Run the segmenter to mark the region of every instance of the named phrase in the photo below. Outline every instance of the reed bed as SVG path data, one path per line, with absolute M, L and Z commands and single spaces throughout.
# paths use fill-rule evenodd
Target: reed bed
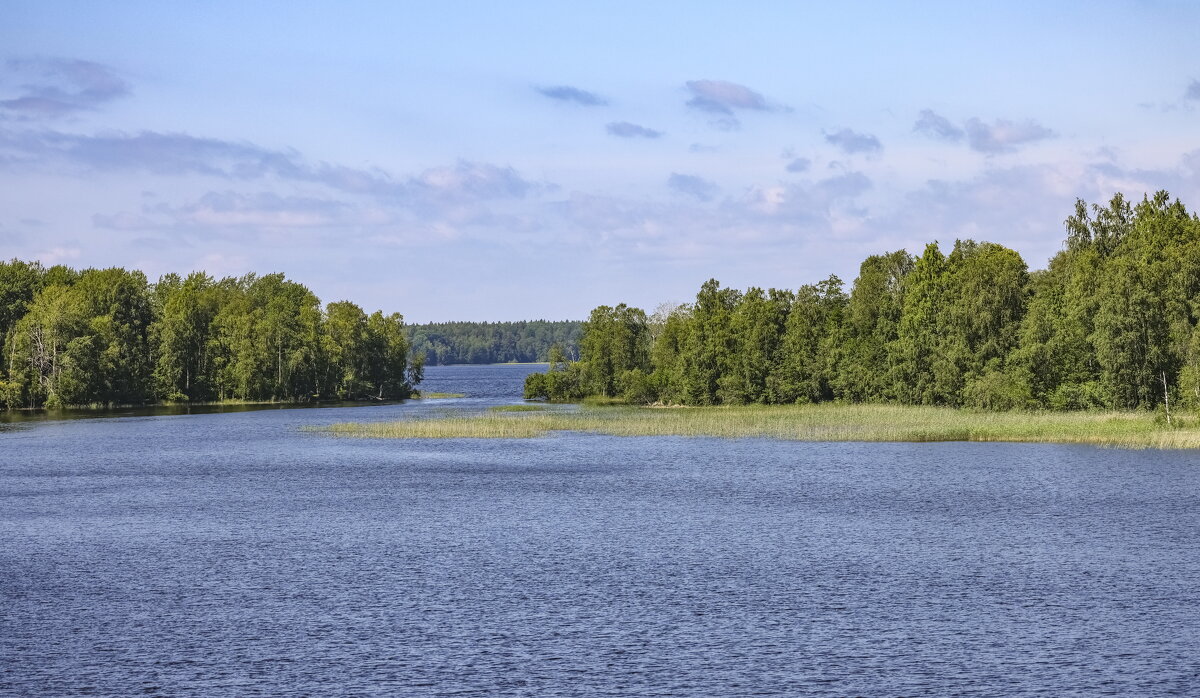
M 1200 448 L 1200 424 L 1195 417 L 1176 417 L 1171 427 L 1156 421 L 1152 414 L 1140 412 L 982 412 L 945 408 L 880 405 L 823 404 L 819 405 L 714 407 L 674 409 L 584 406 L 577 411 L 494 411 L 475 415 L 383 423 L 341 424 L 327 428 L 333 433 L 348 436 L 386 438 L 533 438 L 557 431 L 574 431 L 620 436 L 664 436 L 746 438 L 766 438 L 807 441 L 911 442 L 964 441 L 1074 443 L 1126 448 Z
M 417 399 L 441 399 L 460 398 L 465 397 L 465 394 L 461 393 L 431 392 L 433 393 L 420 393 Z

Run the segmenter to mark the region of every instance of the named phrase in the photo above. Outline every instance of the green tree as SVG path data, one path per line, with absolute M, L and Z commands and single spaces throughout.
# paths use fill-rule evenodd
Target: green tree
M 1101 371 L 1101 379 L 1117 407 L 1152 407 L 1164 401 L 1164 384 L 1176 385 L 1195 322 L 1192 300 L 1200 289 L 1195 271 L 1188 268 L 1188 262 L 1195 259 L 1197 223 L 1178 200 L 1172 202 L 1166 191 L 1160 191 L 1153 198 L 1147 197 L 1135 207 L 1132 221 L 1127 222 L 1128 228 L 1113 250 L 1105 266 L 1105 283 L 1100 286 L 1093 341 Z
M 584 380 L 590 393 L 611 397 L 620 395 L 624 389 L 622 378 L 627 372 L 634 370 L 649 373 L 649 329 L 645 312 L 619 303 L 617 307 L 601 306 L 593 310 L 585 323 L 580 348 Z
M 844 317 L 848 300 L 843 290 L 842 281 L 835 275 L 817 284 L 802 286 L 795 295 L 782 339 L 780 356 L 772 376 L 772 401 L 780 403 L 815 402 L 831 399 L 835 396 L 835 385 L 844 337 Z
M 7 263 L 0 263 L 0 347 L 4 353 L 3 365 L 0 365 L 0 406 L 21 405 L 23 397 L 22 369 L 16 365 L 17 359 L 15 351 L 16 344 L 13 340 L 13 333 L 17 324 L 25 315 L 42 284 L 43 271 L 40 265 L 14 259 Z
M 415 385 L 422 381 L 425 357 L 422 353 L 410 356 L 403 318 L 398 312 L 387 315 L 377 310 L 366 321 L 365 343 L 366 347 L 366 378 L 377 399 L 403 399 L 411 396 Z
M 898 370 L 899 357 L 896 352 L 906 281 L 915 261 L 906 251 L 901 251 L 868 257 L 861 265 L 846 307 L 844 359 L 836 380 L 839 393 L 851 400 L 869 402 L 899 398 L 895 381 Z
M 84 334 L 87 324 L 87 312 L 80 296 L 69 287 L 53 283 L 41 291 L 34 299 L 25 315 L 17 322 L 10 340 L 12 344 L 8 403 L 14 405 L 59 407 L 74 401 L 82 390 L 78 387 L 77 362 L 68 354 L 72 341 Z
M 923 254 L 915 263 L 906 280 L 901 317 L 893 350 L 898 359 L 893 381 L 893 392 L 903 402 L 911 404 L 936 404 L 944 402 L 946 396 L 939 391 L 940 385 L 937 373 L 941 373 L 943 357 L 940 352 L 942 341 L 940 319 L 946 304 L 946 261 L 936 242 L 927 245 Z
M 655 398 L 668 404 L 682 404 L 686 402 L 686 381 L 683 357 L 690 343 L 691 321 L 691 307 L 687 305 L 677 305 L 663 311 L 658 324 L 653 331 L 655 335 L 651 348 L 651 364 L 653 369 L 650 379 L 656 391 Z
M 936 377 L 938 383 L 936 391 L 945 403 L 956 405 L 1004 400 L 1015 401 L 1013 395 L 1029 395 L 1028 379 L 1024 373 L 1006 365 L 1006 359 L 1017 346 L 1019 324 L 1025 315 L 1029 281 L 1027 266 L 1017 252 L 993 243 L 979 243 L 969 240 L 959 240 L 947 261 L 944 311 L 940 319 L 942 343 Z M 964 392 L 969 384 L 983 381 L 972 393 L 973 399 L 964 400 Z M 988 397 L 1001 385 L 1004 389 L 1004 397 Z
M 215 378 L 209 350 L 212 343 L 213 322 L 220 306 L 213 279 L 203 272 L 194 272 L 184 280 L 173 274 L 164 275 L 155 286 L 154 294 L 157 318 L 153 326 L 152 336 L 157 344 L 156 363 L 154 370 L 155 391 L 159 398 L 172 401 L 215 400 Z
M 742 297 L 733 312 L 731 327 L 735 353 L 725 362 L 733 369 L 718 378 L 719 401 L 728 404 L 761 403 L 771 401 L 770 380 L 793 298 L 791 293 L 772 289 L 768 293 L 759 288 L 751 288 Z
M 722 399 L 720 379 L 734 369 L 737 342 L 732 322 L 733 314 L 741 299 L 741 293 L 735 289 L 722 289 L 716 279 L 710 279 L 703 284 L 691 309 L 687 342 L 680 355 L 683 403 L 699 405 L 720 404 Z
M 368 355 L 368 317 L 360 307 L 348 301 L 328 303 L 325 310 L 323 355 L 326 363 L 327 375 L 323 393 L 335 396 L 340 399 L 350 399 L 374 392 L 374 388 L 381 386 L 383 367 L 377 365 L 387 360 L 386 351 L 382 346 L 373 346 L 375 356 Z M 369 377 L 368 372 L 372 364 L 378 366 L 379 375 Z

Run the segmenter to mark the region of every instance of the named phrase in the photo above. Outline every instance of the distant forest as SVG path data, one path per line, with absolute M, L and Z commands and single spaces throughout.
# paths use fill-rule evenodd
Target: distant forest
M 1105 207 L 1079 201 L 1065 222 L 1066 241 L 1045 270 L 1030 272 L 1019 253 L 995 243 L 958 240 L 948 255 L 934 242 L 916 257 L 903 250 L 866 258 L 849 292 L 837 276 L 795 290 L 722 288 L 716 280 L 705 282 L 693 303 L 647 315 L 643 310 L 622 305 L 597 307 L 584 325 L 579 362 L 555 355 L 549 372 L 528 377 L 526 397 L 569 400 L 596 395 L 622 398 L 630 402 L 702 405 L 839 401 L 961 406 L 989 409 L 1080 409 L 1200 407 L 1200 219 L 1163 191 L 1134 205 L 1118 193 Z
M 578 344 L 581 333 L 582 321 L 554 321 L 537 320 L 512 322 L 452 322 L 411 325 L 405 329 L 414 354 L 425 354 L 427 364 L 473 364 L 519 362 L 543 362 L 548 360 L 551 347 L 557 345 L 566 357 L 573 359 L 578 357 Z
M 401 314 L 368 313 L 344 300 L 323 306 L 311 290 L 278 274 L 217 279 L 199 271 L 184 278 L 170 273 L 151 285 L 143 273 L 119 268 L 78 270 L 15 260 L 0 264 L 0 337 L 3 341 L 3 361 L 0 365 L 0 407 L 138 404 L 181 401 L 308 401 L 330 399 L 402 399 L 410 396 L 423 375 L 420 359 L 411 360 Z

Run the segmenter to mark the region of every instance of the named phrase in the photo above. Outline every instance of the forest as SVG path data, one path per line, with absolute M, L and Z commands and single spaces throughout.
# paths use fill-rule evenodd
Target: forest
M 544 362 L 548 360 L 550 348 L 556 344 L 568 358 L 578 358 L 578 343 L 582 323 L 578 321 L 553 321 L 537 320 L 512 322 L 451 322 L 410 325 L 405 328 L 413 353 L 424 354 L 428 365 Z
M 266 401 L 303 402 L 334 399 L 403 399 L 411 396 L 422 375 L 421 357 L 410 354 L 401 314 L 367 313 L 346 300 L 323 305 L 309 289 L 278 274 L 217 279 L 198 271 L 184 277 L 170 273 L 151 285 L 143 273 L 119 268 L 77 270 L 14 260 L 0 264 L 0 332 L 4 353 L 0 371 L 0 406 L 10 408 L 140 404 L 167 402 Z
M 639 404 L 718 405 L 813 403 L 827 401 L 937 405 L 986 409 L 1151 409 L 1200 408 L 1200 218 L 1163 190 L 1134 204 L 1119 193 L 1103 206 L 1078 201 L 1065 222 L 1066 241 L 1044 270 L 1030 272 L 1018 252 L 994 243 L 958 240 L 947 255 L 935 241 L 916 257 L 903 250 L 867 257 L 849 291 L 836 275 L 795 290 L 722 288 L 715 279 L 703 284 L 693 303 L 648 314 L 625 304 L 597 307 L 584 324 L 578 362 L 556 352 L 549 371 L 528 377 L 525 397 L 568 401 L 597 396 Z

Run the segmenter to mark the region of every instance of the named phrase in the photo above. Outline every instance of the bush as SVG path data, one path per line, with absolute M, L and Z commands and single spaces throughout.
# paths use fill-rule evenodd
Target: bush
M 1080 383 L 1064 383 L 1051 392 L 1047 400 L 1050 407 L 1056 410 L 1077 410 L 1098 409 L 1110 407 L 1112 403 L 1111 397 L 1098 381 L 1089 381 Z
M 534 399 L 549 399 L 549 387 L 548 374 L 542 373 L 531 373 L 525 378 L 523 398 L 527 400 Z
M 964 401 L 967 406 L 993 411 L 1019 409 L 1027 407 L 1032 399 L 1031 387 L 1026 379 L 1013 373 L 1001 371 L 990 371 L 982 376 L 968 382 L 963 392 Z
M 625 401 L 632 404 L 649 404 L 658 400 L 659 392 L 654 376 L 647 374 L 640 369 L 633 369 L 623 373 L 620 378 L 621 394 Z
M 583 373 L 581 362 L 573 362 L 558 370 L 554 370 L 554 364 L 551 370 L 546 373 L 534 373 L 527 376 L 524 388 L 524 399 L 544 399 L 552 401 L 569 401 L 581 399 L 585 396 L 582 377 Z

